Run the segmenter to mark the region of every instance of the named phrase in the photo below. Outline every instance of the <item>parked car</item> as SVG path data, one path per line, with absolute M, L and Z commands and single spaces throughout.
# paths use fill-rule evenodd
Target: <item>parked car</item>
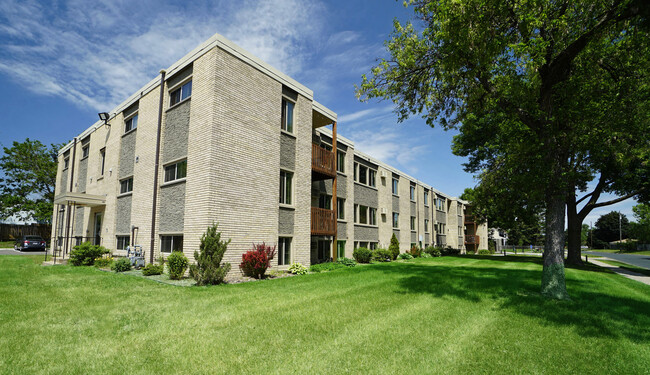
M 46 241 L 42 237 L 33 235 L 25 235 L 27 236 L 22 236 L 15 241 L 14 248 L 16 251 L 33 250 L 39 250 L 44 251 L 46 248 Z

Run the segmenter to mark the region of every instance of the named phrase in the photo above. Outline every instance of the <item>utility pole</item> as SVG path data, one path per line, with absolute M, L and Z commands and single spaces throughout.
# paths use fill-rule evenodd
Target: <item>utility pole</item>
M 622 215 L 619 211 L 619 247 L 622 240 L 622 228 L 621 223 L 622 219 Z
M 590 233 L 589 231 L 590 237 L 590 249 L 593 249 L 593 223 L 594 222 L 590 221 Z

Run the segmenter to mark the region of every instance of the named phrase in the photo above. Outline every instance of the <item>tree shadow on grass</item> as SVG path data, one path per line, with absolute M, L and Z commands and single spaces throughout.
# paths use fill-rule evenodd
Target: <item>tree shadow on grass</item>
M 579 335 L 587 337 L 600 337 L 625 338 L 638 343 L 650 343 L 650 298 L 636 297 L 640 294 L 635 287 L 609 283 L 602 273 L 587 273 L 578 278 L 573 275 L 567 275 L 567 288 L 572 299 L 568 301 L 549 300 L 540 294 L 541 266 L 532 269 L 520 268 L 510 268 L 502 262 L 525 262 L 519 257 L 494 259 L 489 257 L 471 257 L 492 261 L 493 265 L 458 266 L 437 262 L 393 264 L 377 268 L 380 272 L 401 274 L 398 278 L 398 293 L 423 293 L 442 298 L 452 297 L 477 302 L 488 300 L 499 300 L 499 309 L 510 310 L 520 314 L 542 320 L 559 327 L 575 327 Z M 609 290 L 609 286 L 617 286 L 620 290 Z M 539 263 L 534 258 L 526 263 Z M 644 285 L 639 284 L 638 288 L 648 288 Z M 594 266 L 588 265 L 587 270 Z

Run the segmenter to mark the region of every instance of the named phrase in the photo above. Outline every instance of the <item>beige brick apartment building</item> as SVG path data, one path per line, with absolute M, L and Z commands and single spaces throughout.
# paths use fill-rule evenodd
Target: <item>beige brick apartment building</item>
M 52 245 L 58 256 L 66 256 L 74 245 L 86 240 L 103 245 L 120 255 L 129 244 L 143 245 L 147 261 L 175 250 L 181 250 L 191 259 L 198 248 L 201 235 L 211 223 L 218 222 L 224 237 L 233 239 L 223 260 L 236 265 L 252 244 L 264 241 L 278 246 L 277 266 L 281 268 L 295 261 L 307 265 L 331 258 L 351 257 L 355 246 L 388 246 L 392 233 L 397 234 L 403 252 L 413 244 L 424 246 L 434 244 L 459 248 L 485 248 L 487 244 L 487 226 L 473 223 L 465 202 L 447 195 L 355 149 L 353 142 L 337 135 L 336 114 L 314 100 L 313 92 L 219 35 L 215 35 L 170 67 L 109 113 L 108 121 L 95 123 L 60 151 L 53 222 Z

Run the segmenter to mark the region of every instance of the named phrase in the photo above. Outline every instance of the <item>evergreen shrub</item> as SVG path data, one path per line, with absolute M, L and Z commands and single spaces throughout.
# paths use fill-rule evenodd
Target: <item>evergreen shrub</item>
M 197 263 L 190 266 L 190 276 L 196 281 L 198 286 L 209 285 L 217 285 L 223 283 L 225 278 L 232 266 L 228 263 L 221 264 L 223 257 L 228 245 L 231 241 L 230 239 L 226 241 L 221 240 L 221 232 L 217 232 L 218 224 L 214 224 L 207 228 L 206 232 L 202 235 L 199 250 L 201 251 L 195 251 L 194 256 Z

